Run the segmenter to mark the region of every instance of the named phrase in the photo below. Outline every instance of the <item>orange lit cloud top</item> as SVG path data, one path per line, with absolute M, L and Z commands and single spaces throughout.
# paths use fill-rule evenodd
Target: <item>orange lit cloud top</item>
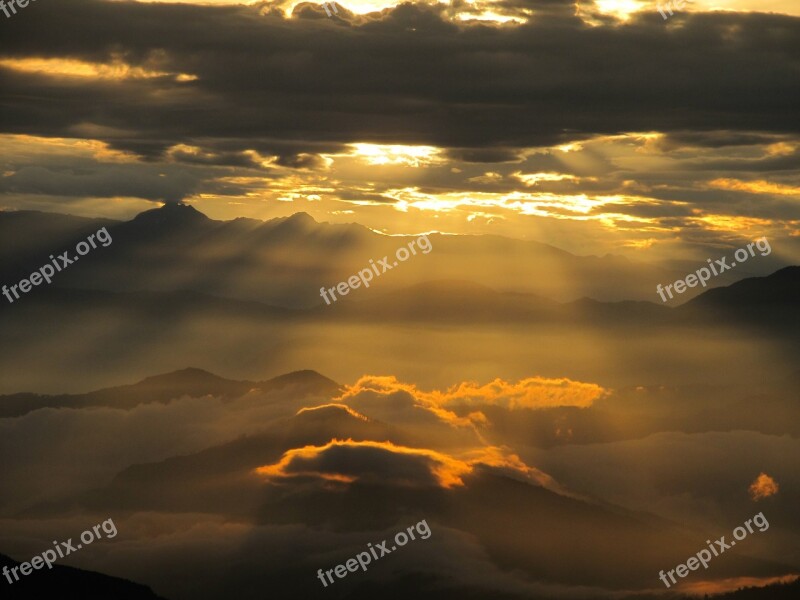
M 364 376 L 351 386 L 347 386 L 346 390 L 336 401 L 346 404 L 371 418 L 378 419 L 393 423 L 420 426 L 445 424 L 457 428 L 470 428 L 477 422 L 482 422 L 486 419 L 479 413 L 463 418 L 444 408 L 427 394 L 419 390 L 412 384 L 401 383 L 394 376 Z
M 309 476 L 338 481 L 378 481 L 403 485 L 436 485 L 447 488 L 464 484 L 460 477 L 472 470 L 467 463 L 431 450 L 409 448 L 395 445 L 390 442 L 354 441 L 333 440 L 324 446 L 308 446 L 287 451 L 278 463 L 258 468 L 256 473 L 275 479 Z
M 498 378 L 484 386 L 474 382 L 463 382 L 443 391 L 434 390 L 429 392 L 422 391 L 412 384 L 405 384 L 390 376 L 364 376 L 346 390 L 338 400 L 347 403 L 365 392 L 372 392 L 382 395 L 389 395 L 398 391 L 404 391 L 416 398 L 422 405 L 439 410 L 443 407 L 466 406 L 500 406 L 511 410 L 547 408 L 563 406 L 590 407 L 594 402 L 609 392 L 598 384 L 578 382 L 564 378 L 554 379 L 539 377 L 526 378 L 516 383 L 510 383 Z
M 342 404 L 330 403 L 311 407 L 306 407 L 299 410 L 296 414 L 299 415 L 305 413 L 312 413 L 318 411 L 323 412 L 332 409 L 340 410 L 345 412 L 351 416 L 363 421 L 369 421 L 368 417 L 361 414 L 347 406 Z
M 743 191 L 755 194 L 773 194 L 800 197 L 800 187 L 770 182 L 763 180 L 745 181 L 729 178 L 719 178 L 710 182 L 709 185 L 714 188 L 728 190 Z
M 765 473 L 762 472 L 750 486 L 748 490 L 753 501 L 758 501 L 773 495 L 779 491 L 779 485 L 774 479 Z
M 349 440 L 334 440 L 323 446 L 308 446 L 287 451 L 277 463 L 260 467 L 255 472 L 275 482 L 279 482 L 301 477 L 343 482 L 368 481 L 410 486 L 437 486 L 443 488 L 451 488 L 464 485 L 462 477 L 471 473 L 479 466 L 494 468 L 521 479 L 559 491 L 557 483 L 545 473 L 527 466 L 516 456 L 494 447 L 475 449 L 460 457 L 456 457 L 432 450 L 400 446 L 389 442 L 357 441 Z

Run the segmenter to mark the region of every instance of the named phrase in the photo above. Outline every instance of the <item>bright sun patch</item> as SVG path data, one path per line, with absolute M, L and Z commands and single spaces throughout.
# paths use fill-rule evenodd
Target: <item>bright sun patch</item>
M 354 150 L 349 155 L 359 158 L 365 163 L 371 165 L 400 165 L 412 167 L 420 167 L 443 162 L 440 149 L 430 146 L 381 145 L 364 143 L 357 143 L 348 145 Z

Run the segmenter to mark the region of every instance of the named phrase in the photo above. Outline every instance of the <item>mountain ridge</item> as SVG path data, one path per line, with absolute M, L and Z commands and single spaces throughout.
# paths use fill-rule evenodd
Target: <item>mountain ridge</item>
M 416 236 L 393 236 L 382 234 L 357 223 L 338 224 L 318 221 L 305 212 L 263 221 L 253 219 L 213 220 L 190 205 L 169 204 L 142 212 L 127 221 L 105 223 L 114 243 L 94 250 L 84 260 L 54 278 L 54 285 L 111 291 L 195 291 L 247 300 L 261 300 L 284 307 L 308 307 L 319 303 L 319 287 L 344 281 L 366 267 L 369 260 L 393 255 L 397 249 Z M 498 289 L 514 285 L 518 290 L 562 301 L 588 295 L 606 300 L 649 299 L 657 282 L 675 277 L 675 273 L 618 255 L 580 256 L 549 244 L 494 235 L 444 235 L 436 232 L 427 234 L 434 250 L 404 262 L 402 268 L 393 270 L 390 283 L 375 277 L 373 287 L 406 286 L 429 279 L 458 278 L 468 274 L 475 282 Z M 55 217 L 69 223 L 56 243 L 43 233 L 49 216 L 35 215 L 25 220 L 25 227 L 13 226 L 13 212 L 0 212 L 0 239 L 6 239 L 6 246 L 0 245 L 0 273 L 6 281 L 18 281 L 37 269 L 49 254 L 73 246 L 90 232 L 85 218 Z M 563 273 L 569 285 L 559 284 L 553 273 Z M 14 247 L 27 243 L 23 254 Z M 70 239 L 66 232 L 71 227 L 75 235 Z
M 294 385 L 316 393 L 333 394 L 341 390 L 341 385 L 315 371 L 306 369 L 283 374 L 267 380 L 255 381 L 226 379 L 200 368 L 188 367 L 175 371 L 149 376 L 135 383 L 99 389 L 80 394 L 47 395 L 24 392 L 0 395 L 0 418 L 20 417 L 33 411 L 45 408 L 73 408 L 105 407 L 121 409 L 131 409 L 141 404 L 153 402 L 165 403 L 184 396 L 196 398 L 211 395 L 227 400 L 235 399 L 255 388 L 265 392 L 278 390 Z

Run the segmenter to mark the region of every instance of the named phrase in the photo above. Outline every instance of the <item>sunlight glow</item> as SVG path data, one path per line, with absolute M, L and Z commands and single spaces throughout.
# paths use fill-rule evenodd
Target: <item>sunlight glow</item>
M 631 196 L 615 195 L 591 196 L 584 194 L 563 194 L 518 192 L 504 193 L 476 192 L 450 192 L 438 194 L 428 194 L 415 187 L 388 190 L 384 195 L 396 200 L 394 208 L 401 212 L 408 212 L 409 208 L 443 213 L 480 208 L 506 209 L 522 215 L 546 216 L 559 219 L 596 220 L 601 222 L 605 220 L 648 223 L 652 220 L 615 213 L 598 212 L 594 209 L 608 205 L 650 202 L 646 199 Z
M 633 13 L 642 10 L 640 3 L 635 0 L 594 0 L 600 12 L 606 14 L 614 16 L 622 20 L 628 20 Z
M 553 182 L 566 180 L 575 182 L 579 179 L 573 175 L 550 172 L 531 173 L 527 174 L 517 171 L 511 175 L 527 186 L 532 186 L 542 181 L 549 182 Z
M 427 146 L 382 145 L 363 143 L 349 144 L 353 151 L 350 156 L 358 157 L 365 163 L 371 165 L 400 165 L 412 167 L 419 167 L 443 163 L 445 159 L 441 158 L 441 150 L 435 147 Z

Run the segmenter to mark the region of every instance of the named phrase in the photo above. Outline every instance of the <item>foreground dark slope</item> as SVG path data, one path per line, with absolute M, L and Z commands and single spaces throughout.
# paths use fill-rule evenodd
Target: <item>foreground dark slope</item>
M 257 467 L 278 462 L 283 452 L 310 445 L 319 446 L 332 439 L 387 441 L 400 445 L 410 443 L 414 431 L 365 420 L 331 407 L 325 411 L 300 414 L 272 426 L 264 432 L 188 456 L 127 468 L 107 487 L 78 498 L 70 505 L 97 512 L 182 512 L 216 514 L 228 519 L 251 521 L 263 526 L 304 526 L 322 532 L 382 531 L 426 517 L 432 527 L 445 527 L 473 536 L 500 569 L 520 569 L 536 581 L 618 588 L 650 587 L 654 572 L 696 551 L 697 536 L 677 525 L 655 517 L 563 495 L 491 467 L 478 467 L 463 479 L 464 485 L 447 489 L 434 485 L 367 476 L 373 467 L 364 462 L 347 465 L 357 472 L 362 468 L 364 477 L 347 485 L 309 476 L 272 482 L 253 472 Z M 733 554 L 715 567 L 714 577 L 785 575 L 791 569 L 784 565 Z M 296 598 L 315 589 L 315 582 L 307 577 L 296 579 L 273 573 L 275 584 L 285 589 L 286 597 Z M 29 513 L 52 513 L 56 508 L 48 505 Z
M 0 583 L 3 598 L 26 600 L 43 600 L 47 598 L 61 598 L 69 600 L 165 600 L 152 592 L 151 588 L 127 580 L 56 564 L 49 570 L 43 567 L 42 570 L 34 571 L 29 576 L 23 576 L 9 588 L 5 578 Z M 0 554 L 0 568 L 5 567 L 12 568 L 21 564 L 11 558 Z

